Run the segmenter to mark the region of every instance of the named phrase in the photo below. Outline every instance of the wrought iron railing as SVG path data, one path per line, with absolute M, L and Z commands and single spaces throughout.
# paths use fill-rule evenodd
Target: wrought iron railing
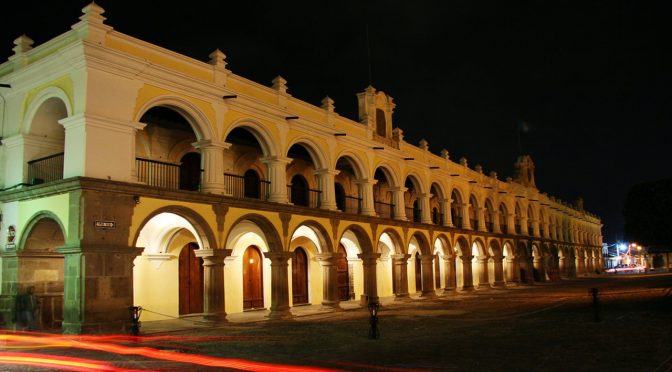
M 228 193 L 235 197 L 240 198 L 257 199 L 267 201 L 270 194 L 270 188 L 271 182 L 269 181 L 253 179 L 247 179 L 243 176 L 225 173 L 224 176 L 225 187 Z
M 138 182 L 153 186 L 162 187 L 172 189 L 179 189 L 180 181 L 180 166 L 176 164 L 148 159 L 136 158 L 136 171 L 138 179 Z
M 395 204 L 378 201 L 374 201 L 374 207 L 376 212 L 379 217 L 386 218 L 393 218 L 394 216 L 394 205 Z
M 507 234 L 508 232 L 508 226 L 505 224 L 500 224 L 500 227 L 501 233 Z
M 434 212 L 432 214 L 432 222 L 436 225 L 443 225 L 444 223 L 444 218 L 442 213 Z
M 32 185 L 54 181 L 63 179 L 64 153 L 59 153 L 37 159 L 28 162 L 28 182 Z
M 343 212 L 348 213 L 357 214 L 361 214 L 362 206 L 362 198 L 351 196 L 345 196 L 344 199 L 344 208 Z
M 292 186 L 287 184 L 287 188 L 288 198 L 289 202 L 299 206 L 302 206 L 312 208 L 321 208 L 321 196 L 322 190 L 310 189 L 306 190 L 305 201 L 297 198 L 293 198 L 292 194 Z
M 515 233 L 519 235 L 522 233 L 521 225 L 517 224 L 515 226 Z

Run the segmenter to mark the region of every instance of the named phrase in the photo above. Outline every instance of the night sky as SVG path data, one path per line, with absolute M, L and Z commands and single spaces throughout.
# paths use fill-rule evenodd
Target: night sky
M 602 217 L 605 241 L 610 243 L 622 237 L 623 222 L 622 211 L 627 190 L 636 183 L 670 177 L 672 60 L 670 54 L 672 23 L 664 1 L 534 1 L 313 1 L 288 5 L 283 1 L 262 2 L 252 1 L 125 1 L 101 0 L 96 2 L 106 10 L 107 23 L 118 31 L 206 62 L 210 52 L 219 47 L 227 56 L 228 66 L 234 73 L 269 86 L 277 74 L 286 78 L 291 95 L 318 106 L 326 94 L 334 100 L 338 114 L 357 120 L 356 94 L 370 84 L 395 98 L 394 125 L 404 130 L 406 140 L 415 146 L 422 137 L 428 140 L 432 153 L 447 148 L 454 162 L 465 156 L 471 168 L 480 163 L 486 173 L 495 170 L 502 180 L 511 175 L 513 163 L 521 151 L 531 155 L 536 165 L 536 179 L 539 189 L 570 203 L 583 196 L 586 209 Z M 4 6 L 0 37 L 0 57 L 3 61 L 12 53 L 13 39 L 24 33 L 40 44 L 68 30 L 77 21 L 85 1 L 16 2 Z M 519 131 L 522 122 L 530 129 L 525 134 Z

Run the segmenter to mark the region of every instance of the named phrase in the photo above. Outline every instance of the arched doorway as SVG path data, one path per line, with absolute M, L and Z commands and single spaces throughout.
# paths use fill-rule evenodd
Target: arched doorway
M 264 308 L 263 293 L 263 282 L 262 259 L 261 253 L 257 247 L 253 246 L 249 246 L 245 251 L 243 258 L 243 309 Z
M 308 185 L 306 180 L 303 176 L 299 175 L 295 175 L 291 181 L 291 201 L 294 205 L 303 206 L 308 206 Z
M 292 257 L 292 287 L 293 303 L 294 305 L 301 304 L 308 304 L 308 263 L 307 256 L 304 250 L 300 247 L 295 249 L 294 254 Z
M 347 253 L 343 245 L 341 243 L 338 250 L 336 262 L 337 274 L 337 278 L 339 298 L 340 301 L 348 301 L 351 299 L 349 273 L 348 266 Z
M 179 255 L 179 314 L 183 315 L 203 312 L 203 294 L 204 290 L 203 271 L 202 259 L 195 256 L 195 251 L 199 248 L 197 244 L 192 242 L 184 246 Z
M 200 167 L 201 165 L 200 154 L 191 152 L 183 156 L 180 161 L 180 169 L 179 190 L 198 191 L 200 187 L 201 170 Z
M 417 251 L 415 257 L 415 281 L 416 291 L 419 292 L 422 290 L 422 265 L 420 255 Z
M 244 197 L 249 198 L 260 199 L 260 178 L 256 171 L 250 169 L 245 172 L 244 177 Z
M 334 185 L 335 197 L 338 211 L 339 210 L 345 212 L 346 210 L 346 196 L 345 191 L 343 187 L 340 183 L 335 183 Z

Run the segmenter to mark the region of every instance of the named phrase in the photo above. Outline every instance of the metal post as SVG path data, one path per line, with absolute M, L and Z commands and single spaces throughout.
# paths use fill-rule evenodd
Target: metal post
M 142 307 L 138 306 L 131 306 L 128 308 L 131 318 L 131 334 L 134 336 L 138 336 L 140 331 L 139 332 L 140 326 L 140 316 L 142 311 Z
M 590 294 L 591 293 L 592 294 L 594 315 L 594 321 L 596 322 L 600 322 L 599 309 L 599 300 L 598 295 L 599 297 L 599 289 L 597 288 L 591 288 Z
M 370 301 L 368 304 L 368 309 L 370 313 L 370 320 L 369 339 L 378 339 L 380 335 L 378 328 L 378 312 L 380 307 L 380 303 L 376 301 Z

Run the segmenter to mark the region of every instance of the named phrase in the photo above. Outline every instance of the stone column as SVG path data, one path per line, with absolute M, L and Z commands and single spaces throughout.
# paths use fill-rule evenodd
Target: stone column
M 410 298 L 408 291 L 408 277 L 407 273 L 408 269 L 408 260 L 411 256 L 408 254 L 396 254 L 391 256 L 393 260 L 393 264 L 395 268 L 394 273 L 396 274 L 393 279 L 395 283 L 396 291 L 395 296 L 395 300 L 409 300 Z
M 63 334 L 124 332 L 130 322 L 128 308 L 133 305 L 133 260 L 141 253 L 141 249 L 121 246 L 82 246 L 66 245 L 56 250 L 64 256 L 64 275 Z
M 569 276 L 567 270 L 567 263 L 566 265 L 567 260 L 565 256 L 561 256 L 558 261 L 559 271 L 559 275 L 564 277 L 568 277 Z
M 271 303 L 270 314 L 267 316 L 272 319 L 291 319 L 292 315 L 290 311 L 289 303 L 288 276 L 288 260 L 292 257 L 292 252 L 267 252 L 263 255 L 271 261 Z
M 396 187 L 389 190 L 392 192 L 392 197 L 394 204 L 394 219 L 406 221 L 407 219 L 404 198 L 404 194 L 408 189 L 405 187 Z
M 505 285 L 503 262 L 504 257 L 502 256 L 495 256 L 493 257 L 494 265 L 494 278 L 493 287 L 504 287 Z
M 528 218 L 525 216 L 521 216 L 520 219 L 521 234 L 519 235 L 524 235 L 529 236 L 528 222 Z
M 361 300 L 363 306 L 370 302 L 377 302 L 379 299 L 377 293 L 377 278 L 376 267 L 378 258 L 382 255 L 379 253 L 369 253 L 367 254 L 358 254 L 358 257 L 362 260 L 364 280 L 364 289 L 363 287 L 364 294 Z
M 432 194 L 425 193 L 418 195 L 421 215 L 421 223 L 425 223 L 429 224 L 432 223 L 430 201 Z
M 449 199 L 441 199 L 440 201 L 442 213 L 443 215 L 443 226 L 452 227 L 453 227 L 452 215 L 451 210 L 451 200 Z
M 577 258 L 577 263 L 576 267 L 577 271 L 577 275 L 584 275 L 585 273 L 585 257 L 583 253 L 581 253 Z
M 225 189 L 224 178 L 224 151 L 232 145 L 229 143 L 208 140 L 192 143 L 192 146 L 200 150 L 201 156 L 201 186 L 200 191 L 215 194 L 227 194 L 228 190 Z
M 288 204 L 286 169 L 287 164 L 291 161 L 291 159 L 275 157 L 267 157 L 261 159 L 261 162 L 267 165 L 268 171 L 268 177 L 270 182 L 269 200 L 267 201 Z
M 537 220 L 532 220 L 533 231 L 533 235 L 536 237 L 540 237 L 541 236 L 539 226 L 539 221 Z
M 506 256 L 506 263 L 508 270 L 507 269 L 506 283 L 518 283 L 520 282 L 518 266 L 517 258 L 514 256 Z
M 320 202 L 320 208 L 328 210 L 337 210 L 337 206 L 335 196 L 335 187 L 334 189 L 335 176 L 339 174 L 341 171 L 328 169 L 323 169 L 317 170 L 313 173 L 317 176 L 320 191 L 321 189 Z
M 446 285 L 445 286 L 444 291 L 452 291 L 456 290 L 455 261 L 453 257 L 446 255 L 443 256 L 444 261 L 445 273 L 445 281 Z
M 502 233 L 500 225 L 499 216 L 499 212 L 498 210 L 494 210 L 492 214 L 493 231 L 491 232 L 496 233 Z
M 362 199 L 362 209 L 361 214 L 369 216 L 375 216 L 376 214 L 374 202 L 373 187 L 378 181 L 374 179 L 372 180 L 366 179 L 355 181 L 358 186 L 359 194 Z
M 469 291 L 473 290 L 474 288 L 473 282 L 472 263 L 473 256 L 470 255 L 466 256 L 461 256 L 462 260 L 463 270 L 462 269 L 463 275 L 463 285 L 462 290 Z
M 549 223 L 545 222 L 542 223 L 543 229 L 543 233 L 539 233 L 542 238 L 550 238 L 550 230 L 549 232 L 550 227 Z
M 322 268 L 323 292 L 323 296 L 322 307 L 337 310 L 341 310 L 338 290 L 336 260 L 334 253 L 322 253 L 317 255 L 317 258 L 320 263 Z
M 535 256 L 533 259 L 533 266 L 536 270 L 538 274 L 538 281 L 541 282 L 545 282 L 545 276 L 546 272 L 545 267 L 544 260 L 543 256 Z
M 594 257 L 592 256 L 592 252 L 589 251 L 587 257 L 587 274 L 590 274 L 594 273 Z
M 486 225 L 485 222 L 485 218 L 486 208 L 479 208 L 477 209 L 478 223 L 478 231 L 487 231 Z
M 204 312 L 203 316 L 204 320 L 213 322 L 226 320 L 224 288 L 225 287 L 224 278 L 224 259 L 231 254 L 232 250 L 228 249 L 212 249 L 206 250 L 204 249 L 194 250 L 195 255 L 203 259 L 204 275 Z
M 422 290 L 421 297 L 431 298 L 436 297 L 435 285 L 433 276 L 434 268 L 433 261 L 435 256 L 431 255 L 421 255 L 420 258 L 421 258 L 422 284 Z
M 479 278 L 478 289 L 485 289 L 490 288 L 489 278 L 488 271 L 488 257 L 484 257 L 478 256 L 477 260 L 480 270 L 479 274 Z
M 517 234 L 515 230 L 515 214 L 513 213 L 508 213 L 506 217 L 507 223 L 506 221 L 507 227 L 507 234 L 510 235 L 515 235 Z
M 461 206 L 462 214 L 462 228 L 464 229 L 471 230 L 473 227 L 471 225 L 469 209 L 469 204 L 464 202 Z

